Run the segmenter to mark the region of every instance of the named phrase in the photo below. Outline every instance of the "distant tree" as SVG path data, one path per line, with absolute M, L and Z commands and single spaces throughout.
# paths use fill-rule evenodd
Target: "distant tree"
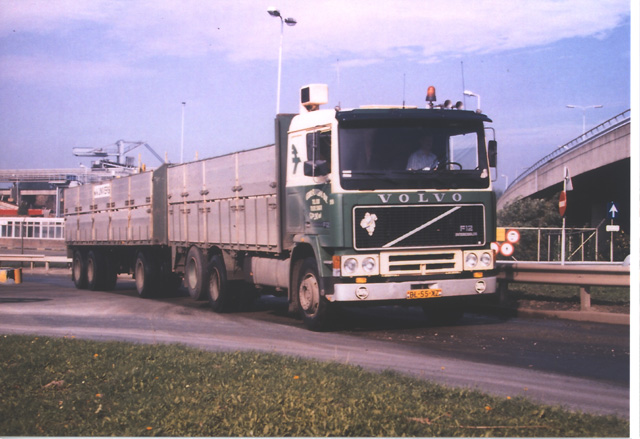
M 534 228 L 558 227 L 562 227 L 562 219 L 559 214 L 556 202 L 542 199 L 527 199 L 518 199 L 507 205 L 497 213 L 497 222 L 499 227 L 536 227 Z M 522 230 L 520 240 L 515 246 L 515 250 L 513 255 L 513 259 L 524 261 L 546 260 L 548 255 L 554 260 L 557 256 L 557 245 L 549 249 L 545 238 L 542 243 L 538 241 L 538 232 L 529 230 Z M 551 245 L 557 244 L 555 239 L 551 241 Z
M 562 219 L 559 214 L 556 201 L 550 201 L 542 199 L 526 199 L 518 199 L 507 205 L 497 213 L 497 220 L 498 226 L 505 227 L 505 226 L 520 227 L 562 227 Z M 559 197 L 555 196 L 550 199 L 555 200 Z

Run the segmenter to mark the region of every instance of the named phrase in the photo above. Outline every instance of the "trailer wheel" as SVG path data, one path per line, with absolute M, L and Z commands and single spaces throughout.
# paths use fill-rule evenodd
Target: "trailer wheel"
M 85 289 L 87 286 L 87 275 L 85 267 L 85 261 L 82 254 L 81 250 L 75 250 L 73 254 L 72 267 L 72 279 L 77 289 Z
M 207 290 L 209 285 L 208 272 L 205 258 L 198 247 L 193 246 L 189 249 L 185 266 L 185 278 L 187 288 L 192 299 L 197 300 L 207 300 Z
M 137 254 L 134 270 L 136 288 L 139 296 L 143 298 L 150 298 L 154 296 L 154 290 L 155 284 L 154 279 L 157 274 L 153 268 L 152 261 L 149 255 L 142 251 Z
M 321 296 L 321 279 L 318 274 L 315 258 L 308 257 L 298 262 L 300 265 L 296 271 L 299 275 L 296 287 L 300 310 L 305 325 L 309 330 L 318 331 L 324 329 L 327 324 L 329 309 L 328 304 L 325 298 Z
M 230 311 L 232 307 L 232 298 L 228 281 L 227 283 L 226 271 L 223 260 L 220 256 L 213 256 L 210 261 L 208 267 L 208 298 L 211 308 L 216 312 L 221 313 Z
M 98 250 L 90 250 L 87 255 L 85 262 L 86 266 L 86 270 L 87 288 L 93 291 L 102 289 L 104 284 L 103 280 L 105 276 L 105 267 L 103 254 Z

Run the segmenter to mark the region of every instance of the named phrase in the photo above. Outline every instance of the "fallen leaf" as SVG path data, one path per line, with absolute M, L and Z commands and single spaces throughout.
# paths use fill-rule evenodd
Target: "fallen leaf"
M 64 386 L 65 382 L 64 380 L 55 380 L 43 386 L 43 388 L 55 387 L 59 388 L 63 386 Z

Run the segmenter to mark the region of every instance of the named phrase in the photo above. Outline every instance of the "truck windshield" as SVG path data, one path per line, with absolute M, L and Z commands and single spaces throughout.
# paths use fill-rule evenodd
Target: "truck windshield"
M 340 160 L 340 178 L 343 188 L 354 190 L 395 189 L 438 189 L 483 188 L 489 187 L 490 175 L 487 161 L 483 126 L 482 122 L 475 120 L 448 120 L 439 118 L 435 120 L 359 120 L 341 124 L 339 130 Z

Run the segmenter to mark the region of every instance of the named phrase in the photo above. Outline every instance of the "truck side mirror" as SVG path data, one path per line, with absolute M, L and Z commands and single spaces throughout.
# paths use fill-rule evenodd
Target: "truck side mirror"
M 325 176 L 329 174 L 329 168 L 326 160 L 319 160 L 311 161 L 311 160 L 304 163 L 304 176 L 310 176 L 314 177 L 319 176 Z
M 489 166 L 494 168 L 497 167 L 497 141 L 495 140 L 489 140 L 488 145 Z

